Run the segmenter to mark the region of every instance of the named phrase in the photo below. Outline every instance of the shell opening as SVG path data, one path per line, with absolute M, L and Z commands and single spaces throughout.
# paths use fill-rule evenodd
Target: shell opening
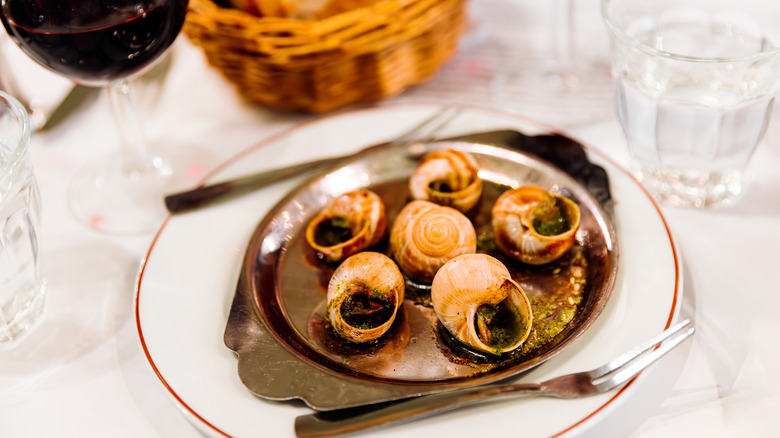
M 452 187 L 450 182 L 446 180 L 438 180 L 430 182 L 428 187 L 431 192 L 448 193 L 452 193 L 458 191 Z
M 339 310 L 344 322 L 353 327 L 363 330 L 375 328 L 380 326 L 392 318 L 395 310 L 395 305 L 384 295 L 377 291 L 375 291 L 365 285 L 354 285 L 352 290 L 347 295 L 341 303 Z
M 346 217 L 342 216 L 335 216 L 317 223 L 314 235 L 314 240 L 316 244 L 322 247 L 331 247 L 350 240 L 353 236 L 349 223 Z
M 533 227 L 538 234 L 545 236 L 554 236 L 562 234 L 568 231 L 572 228 L 572 223 L 563 200 L 559 198 L 551 196 L 537 206 L 533 215 Z
M 526 336 L 528 328 L 528 322 L 523 312 L 515 304 L 511 298 L 507 298 L 497 304 L 483 304 L 478 307 L 474 318 L 475 330 L 480 340 L 486 345 L 499 351 L 503 351 L 517 344 L 519 340 Z
M 447 174 L 443 177 L 431 180 L 428 184 L 428 191 L 433 192 L 444 193 L 448 194 L 457 192 L 465 189 L 471 182 L 473 178 L 465 178 L 453 172 Z

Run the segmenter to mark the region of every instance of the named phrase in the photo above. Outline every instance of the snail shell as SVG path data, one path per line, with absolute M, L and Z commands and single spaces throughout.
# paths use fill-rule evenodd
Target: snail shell
M 472 224 L 464 214 L 455 209 L 420 200 L 414 200 L 406 205 L 399 213 L 390 232 L 390 251 L 403 272 L 413 279 L 429 284 L 440 267 L 449 260 L 459 255 L 476 252 L 476 233 Z
M 529 336 L 532 324 L 532 311 L 529 301 L 522 289 L 512 278 L 506 267 L 498 260 L 485 254 L 467 254 L 455 258 L 446 263 L 435 276 L 432 285 L 431 296 L 434 310 L 438 318 L 447 330 L 461 342 L 475 349 L 498 355 L 518 348 Z
M 569 199 L 532 186 L 525 186 L 504 192 L 496 201 L 492 209 L 492 226 L 495 240 L 499 247 L 509 256 L 528 264 L 539 265 L 553 261 L 565 253 L 573 245 L 581 216 L 579 207 Z
M 377 244 L 383 237 L 386 231 L 387 223 L 384 203 L 376 193 L 368 190 L 357 190 L 337 197 L 308 224 L 306 231 L 306 238 L 311 247 L 317 251 L 324 259 L 333 262 L 342 260 L 358 252 Z
M 355 343 L 364 343 L 378 339 L 391 327 L 404 298 L 404 278 L 396 265 L 389 257 L 377 252 L 365 251 L 349 257 L 336 268 L 329 282 L 327 294 L 327 306 L 328 318 L 336 334 L 342 338 Z
M 409 181 L 410 192 L 415 199 L 427 200 L 438 204 L 452 207 L 462 212 L 466 212 L 472 209 L 478 202 L 482 192 L 482 182 L 478 175 L 478 166 L 474 157 L 470 153 L 449 149 L 445 149 L 432 152 L 423 157 Z

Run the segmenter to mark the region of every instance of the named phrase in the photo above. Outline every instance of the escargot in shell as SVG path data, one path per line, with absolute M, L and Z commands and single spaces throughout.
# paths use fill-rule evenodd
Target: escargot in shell
M 328 284 L 327 297 L 327 308 L 328 318 L 336 334 L 347 341 L 358 343 L 370 342 L 379 338 L 391 327 L 404 298 L 404 279 L 396 264 L 388 257 L 380 253 L 369 251 L 364 251 L 348 257 L 335 270 Z
M 403 272 L 414 280 L 429 284 L 440 267 L 449 260 L 459 255 L 476 252 L 476 233 L 473 225 L 465 215 L 457 210 L 422 200 L 414 200 L 403 207 L 395 221 L 390 233 L 390 251 Z
M 385 206 L 381 198 L 374 192 L 367 190 L 358 190 L 341 195 L 336 198 L 309 223 L 306 230 L 306 238 L 309 245 L 319 253 L 325 260 L 333 262 L 342 260 L 358 252 L 377 244 L 383 237 L 386 231 L 387 225 Z
M 409 181 L 409 188 L 414 198 L 433 202 L 438 204 L 452 207 L 462 212 L 467 212 L 473 208 L 479 200 L 482 192 L 482 182 L 478 175 L 478 166 L 474 157 L 467 152 L 450 149 L 445 149 L 432 152 L 424 156 L 419 163 Z
M 575 242 L 575 234 L 580 224 L 580 209 L 575 203 L 567 198 L 533 186 L 525 186 L 506 191 L 497 199 L 492 209 L 491 223 L 495 240 L 504 253 L 513 258 L 528 264 L 539 265 L 551 262 L 565 253 Z
M 506 267 L 498 260 L 486 254 L 466 254 L 454 258 L 446 263 L 437 273 L 432 283 L 431 296 L 434 310 L 438 318 L 446 329 L 461 342 L 477 350 L 498 355 L 515 349 L 522 345 L 529 336 L 532 324 L 532 312 L 530 304 L 523 290 L 512 278 Z

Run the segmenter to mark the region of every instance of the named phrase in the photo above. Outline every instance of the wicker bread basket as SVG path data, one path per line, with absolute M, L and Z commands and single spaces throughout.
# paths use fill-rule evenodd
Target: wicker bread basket
M 250 101 L 274 108 L 323 112 L 356 103 L 374 102 L 400 93 L 410 86 L 430 78 L 454 53 L 466 17 L 466 0 L 382 0 L 369 6 L 337 14 L 317 21 L 255 16 L 237 9 L 218 6 L 213 0 L 190 0 L 184 33 L 204 50 L 207 60 L 237 86 L 241 94 Z

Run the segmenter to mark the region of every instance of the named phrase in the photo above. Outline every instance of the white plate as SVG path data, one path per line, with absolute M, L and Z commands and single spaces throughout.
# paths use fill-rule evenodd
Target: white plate
M 211 436 L 294 436 L 294 417 L 311 411 L 298 403 L 271 402 L 253 396 L 238 379 L 236 358 L 221 341 L 248 239 L 265 213 L 301 180 L 293 179 L 226 203 L 199 211 L 167 218 L 152 243 L 138 279 L 135 303 L 137 329 L 144 352 L 163 385 L 193 423 Z M 619 272 L 615 290 L 604 312 L 589 330 L 557 356 L 523 376 L 521 381 L 533 381 L 596 367 L 667 328 L 677 319 L 682 298 L 681 266 L 669 229 L 656 204 L 630 175 L 593 149 L 587 149 L 590 160 L 606 169 L 610 177 L 620 252 Z M 269 167 L 348 152 L 395 137 L 437 110 L 437 106 L 421 105 L 387 105 L 320 118 L 258 143 L 222 165 L 207 179 L 211 183 Z M 528 437 L 576 434 L 592 430 L 632 396 L 647 372 L 621 390 L 584 399 L 566 400 L 535 398 L 484 404 L 428 419 L 370 433 L 371 436 L 420 436 L 450 433 L 460 436 L 484 433 L 486 425 L 494 432 L 522 432 Z M 442 135 L 449 136 L 496 129 L 516 129 L 528 134 L 547 133 L 551 129 L 517 117 L 482 108 L 468 108 Z

